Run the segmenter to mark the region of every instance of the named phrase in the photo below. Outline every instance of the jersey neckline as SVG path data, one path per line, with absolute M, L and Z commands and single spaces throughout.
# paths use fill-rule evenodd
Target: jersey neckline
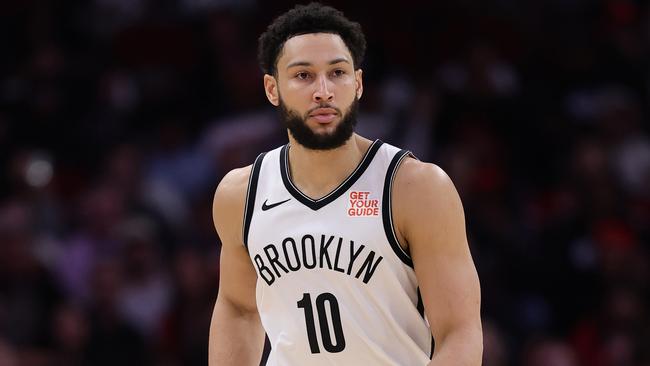
M 289 144 L 283 146 L 280 153 L 280 168 L 283 183 L 288 192 L 297 200 L 313 210 L 317 210 L 332 202 L 342 195 L 346 191 L 358 180 L 369 166 L 383 142 L 377 138 L 371 145 L 366 152 L 364 156 L 353 172 L 337 187 L 325 196 L 317 199 L 313 199 L 302 192 L 294 185 L 290 177 L 288 156 Z

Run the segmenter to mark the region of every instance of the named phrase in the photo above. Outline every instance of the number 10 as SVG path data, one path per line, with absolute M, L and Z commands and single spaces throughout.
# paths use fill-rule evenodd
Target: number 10
M 316 299 L 316 306 L 318 313 L 319 322 L 322 339 L 325 350 L 331 353 L 337 353 L 342 351 L 345 347 L 345 340 L 342 327 L 338 302 L 335 296 L 330 293 L 322 293 Z M 304 309 L 307 332 L 310 348 L 312 353 L 320 353 L 318 342 L 316 334 L 314 317 L 310 294 L 304 293 L 302 299 L 297 302 L 297 307 Z M 333 328 L 336 341 L 336 345 L 333 344 L 328 323 L 327 315 L 325 311 L 325 301 L 329 302 Z

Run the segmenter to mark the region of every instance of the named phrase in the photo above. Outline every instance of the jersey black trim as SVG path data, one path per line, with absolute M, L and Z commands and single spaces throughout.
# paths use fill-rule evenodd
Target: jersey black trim
M 375 140 L 368 150 L 355 170 L 335 189 L 325 196 L 318 199 L 312 199 L 301 192 L 293 183 L 290 177 L 288 157 L 288 152 L 289 144 L 283 146 L 280 155 L 281 176 L 285 187 L 290 194 L 300 202 L 313 210 L 317 210 L 334 201 L 349 189 L 361 176 L 370 164 L 383 142 L 379 140 Z
M 386 175 L 383 192 L 382 214 L 384 230 L 387 238 L 393 250 L 403 263 L 413 268 L 413 263 L 411 258 L 403 249 L 400 245 L 397 239 L 392 219 L 392 205 L 391 201 L 392 193 L 392 187 L 396 171 L 400 164 L 406 156 L 413 155 L 408 151 L 404 150 L 400 150 L 393 158 L 390 163 Z
M 266 153 L 263 153 L 258 156 L 253 164 L 246 195 L 244 218 L 243 233 L 243 238 L 244 246 L 248 252 L 248 235 L 254 209 L 257 188 L 262 162 L 264 157 Z
M 424 306 L 421 294 L 419 287 L 418 286 L 417 291 L 418 301 L 416 307 L 420 316 L 425 317 L 424 312 Z
M 417 303 L 416 307 L 418 311 L 418 312 L 422 318 L 426 320 L 426 316 L 424 312 L 424 306 L 423 301 L 419 287 L 417 289 L 417 298 L 418 296 Z M 431 343 L 430 350 L 429 359 L 432 359 L 434 353 L 435 347 L 435 341 L 433 335 L 431 337 Z

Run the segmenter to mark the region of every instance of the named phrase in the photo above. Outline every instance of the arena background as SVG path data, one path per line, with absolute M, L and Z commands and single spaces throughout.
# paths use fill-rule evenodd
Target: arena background
M 258 153 L 280 144 L 287 139 L 264 95 L 256 57 L 256 39 L 272 19 L 293 4 L 287 1 L 239 0 L 3 0 L 0 9 L 0 365 L 206 365 L 209 321 L 218 287 L 219 243 L 211 221 L 211 197 L 220 178 L 231 168 L 250 164 Z M 329 1 L 363 25 L 369 44 L 364 70 L 365 87 L 358 132 L 413 150 L 419 158 L 439 164 L 453 179 L 465 204 L 469 241 L 482 283 L 485 365 L 650 366 L 650 122 L 650 6 L 642 0 Z

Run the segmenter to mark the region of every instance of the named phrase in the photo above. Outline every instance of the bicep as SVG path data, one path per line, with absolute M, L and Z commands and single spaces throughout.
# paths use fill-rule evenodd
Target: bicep
M 214 224 L 221 241 L 219 291 L 217 302 L 226 303 L 235 307 L 244 312 L 256 312 L 255 301 L 255 294 L 256 274 L 247 251 L 243 243 L 242 229 L 247 181 L 246 171 L 237 171 L 226 176 L 216 191 L 213 204 L 213 214 Z
M 426 313 L 434 338 L 441 340 L 450 332 L 461 329 L 480 332 L 480 289 L 478 277 L 471 255 L 467 240 L 463 208 L 457 192 L 448 176 L 439 168 L 429 165 L 413 177 L 403 180 L 400 189 L 408 188 L 401 206 L 401 222 L 412 258 Z
M 233 245 L 226 244 L 222 246 L 220 258 L 220 270 L 218 302 L 228 305 L 243 313 L 257 313 L 255 292 L 257 276 L 247 252 L 243 245 Z
M 209 358 L 211 365 L 257 365 L 263 350 L 264 333 L 257 310 L 255 293 L 256 273 L 249 258 L 248 252 L 244 246 L 241 233 L 247 184 L 250 167 L 230 172 L 222 181 L 216 191 L 213 206 L 213 215 L 214 223 L 221 241 L 219 291 L 215 305 L 210 329 Z
M 430 324 L 433 336 L 437 339 L 441 339 L 454 330 L 470 327 L 480 328 L 480 291 L 478 277 L 471 256 L 467 253 L 444 253 L 425 250 L 413 250 L 413 261 L 427 317 Z

